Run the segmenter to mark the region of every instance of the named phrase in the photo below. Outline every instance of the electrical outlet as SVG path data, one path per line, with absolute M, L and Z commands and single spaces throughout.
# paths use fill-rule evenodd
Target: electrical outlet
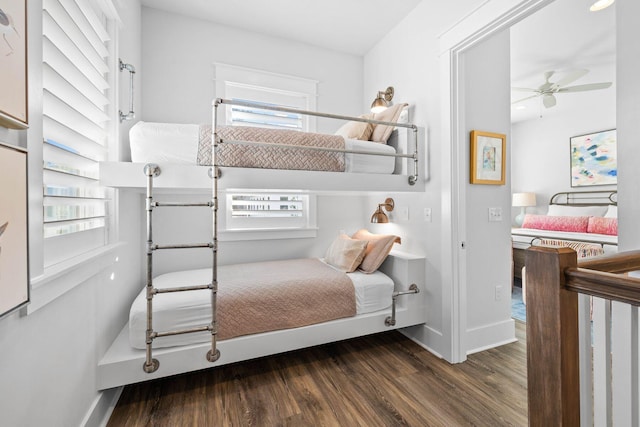
M 497 222 L 502 221 L 502 209 L 499 207 L 490 207 L 492 208 L 488 208 L 488 220 L 491 222 Z
M 495 286 L 495 301 L 501 301 L 503 296 L 503 287 L 499 285 L 497 286 Z
M 432 209 L 430 208 L 424 208 L 424 214 L 423 212 L 424 221 L 427 222 L 431 222 L 432 220 Z

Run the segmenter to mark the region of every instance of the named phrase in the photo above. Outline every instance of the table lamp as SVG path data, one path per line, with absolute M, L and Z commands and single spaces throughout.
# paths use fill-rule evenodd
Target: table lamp
M 516 216 L 515 221 L 518 227 L 522 226 L 524 218 L 526 214 L 526 207 L 536 206 L 536 198 L 535 193 L 529 192 L 525 192 L 521 193 L 513 193 L 512 198 L 512 207 L 520 207 L 521 209 L 520 213 Z

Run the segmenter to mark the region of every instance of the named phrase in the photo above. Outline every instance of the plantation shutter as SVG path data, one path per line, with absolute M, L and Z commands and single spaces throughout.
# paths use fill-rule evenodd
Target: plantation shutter
M 44 249 L 45 267 L 107 244 L 107 191 L 98 183 L 98 162 L 106 159 L 109 136 L 112 91 L 109 82 L 109 72 L 114 68 L 109 48 L 110 40 L 108 26 L 111 21 L 91 0 L 43 0 L 43 169 Z

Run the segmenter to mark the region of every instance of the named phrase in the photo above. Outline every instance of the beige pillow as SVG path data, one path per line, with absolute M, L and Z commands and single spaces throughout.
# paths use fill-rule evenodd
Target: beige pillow
M 388 122 L 397 122 L 404 108 L 408 106 L 408 104 L 403 103 L 399 104 L 396 104 L 379 113 L 374 114 L 373 119 Z M 394 126 L 374 124 L 373 131 L 369 140 L 376 142 L 386 143 L 394 128 Z
M 365 250 L 369 242 L 365 241 L 351 239 L 347 234 L 340 234 L 329 247 L 325 256 L 325 261 L 329 264 L 344 272 L 353 272 L 361 263 L 365 255 Z
M 374 125 L 370 123 L 354 121 L 350 121 L 346 123 L 336 131 L 335 135 L 338 135 L 348 139 L 369 140 L 373 131 Z M 362 115 L 361 114 L 360 118 L 371 118 L 370 116 Z
M 401 243 L 400 237 L 393 235 L 383 235 L 373 234 L 364 228 L 356 232 L 352 237 L 352 239 L 368 241 L 364 258 L 360 265 L 359 269 L 366 273 L 374 273 L 384 261 L 391 250 L 394 243 Z

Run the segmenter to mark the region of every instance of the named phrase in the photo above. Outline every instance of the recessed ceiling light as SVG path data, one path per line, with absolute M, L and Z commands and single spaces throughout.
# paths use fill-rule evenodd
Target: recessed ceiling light
M 592 3 L 590 7 L 590 11 L 594 12 L 595 11 L 599 11 L 604 9 L 610 6 L 614 3 L 615 0 L 597 0 Z M 592 0 L 590 0 L 591 4 Z
M 518 110 L 522 110 L 526 109 L 526 106 L 522 105 L 518 105 L 520 106 L 516 106 L 515 109 Z

